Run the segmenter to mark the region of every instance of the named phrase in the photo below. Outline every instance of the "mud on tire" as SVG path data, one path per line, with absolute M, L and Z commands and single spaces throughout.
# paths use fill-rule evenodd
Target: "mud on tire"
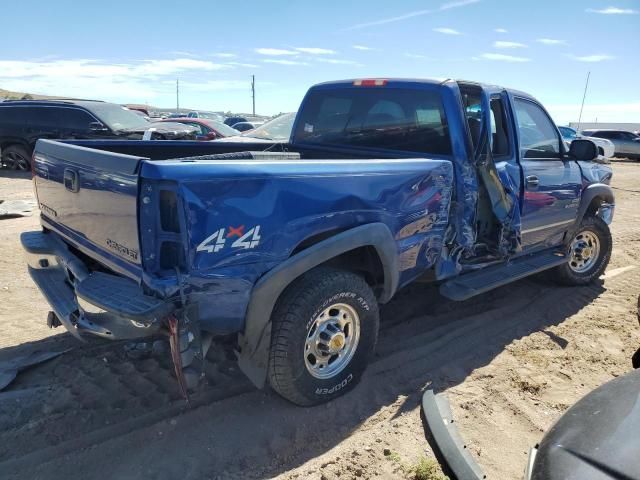
M 596 238 L 598 243 L 598 252 L 594 262 L 585 271 L 577 271 L 575 262 L 572 269 L 572 248 L 569 249 L 569 261 L 565 264 L 553 269 L 554 278 L 558 283 L 571 286 L 584 285 L 591 283 L 603 274 L 610 260 L 612 249 L 612 239 L 609 227 L 601 218 L 593 216 L 588 216 L 583 219 L 574 238 L 578 238 L 582 233 Z
M 353 273 L 326 267 L 318 267 L 294 281 L 285 291 L 278 301 L 272 315 L 272 333 L 269 363 L 269 379 L 271 387 L 279 394 L 294 403 L 303 406 L 310 406 L 328 401 L 347 392 L 358 383 L 374 350 L 377 340 L 379 320 L 378 304 L 372 290 L 363 278 Z M 309 351 L 309 346 L 320 334 L 333 348 L 344 342 L 344 349 L 356 342 L 355 348 L 350 355 L 339 356 L 328 351 L 326 356 L 324 349 L 320 352 L 317 372 L 312 361 L 315 357 Z M 345 323 L 343 334 L 331 326 L 326 318 L 333 319 L 332 315 L 341 315 L 344 310 L 344 319 L 349 315 L 357 320 L 360 329 L 356 332 L 355 327 Z M 332 358 L 339 359 L 343 363 L 335 364 L 339 370 L 332 374 L 329 368 L 320 374 L 321 366 Z M 328 336 L 327 333 L 337 332 L 338 339 Z M 317 331 L 319 324 L 326 330 Z M 326 378 L 317 378 L 322 375 L 328 374 Z

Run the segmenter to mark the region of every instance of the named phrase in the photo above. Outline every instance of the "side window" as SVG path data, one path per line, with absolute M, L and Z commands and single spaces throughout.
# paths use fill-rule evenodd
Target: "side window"
M 491 118 L 492 150 L 493 155 L 497 157 L 502 156 L 510 155 L 510 147 L 506 115 L 501 98 L 497 97 L 490 100 Z
M 56 112 L 60 122 L 60 127 L 81 131 L 88 131 L 90 123 L 96 121 L 93 117 L 84 111 L 76 108 L 59 108 Z
M 520 140 L 520 149 L 522 158 L 537 159 L 547 159 L 560 158 L 560 139 L 554 124 L 541 107 L 531 101 L 518 98 L 515 98 L 515 108 Z
M 196 135 L 204 135 L 207 133 L 208 133 L 206 128 L 200 124 L 193 122 L 189 122 L 191 123 L 187 123 L 187 125 L 192 127 L 196 128 Z

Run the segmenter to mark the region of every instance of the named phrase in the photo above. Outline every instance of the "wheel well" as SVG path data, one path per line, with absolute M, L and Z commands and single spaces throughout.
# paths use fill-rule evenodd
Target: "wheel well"
M 374 246 L 363 246 L 343 253 L 321 264 L 324 266 L 329 266 L 352 272 L 362 276 L 365 280 L 374 290 L 377 296 L 384 284 L 384 268 L 378 252 Z M 292 256 L 314 245 L 339 233 L 345 230 L 332 230 L 309 237 L 299 244 L 293 251 L 291 255 Z
M 595 216 L 600 206 L 604 201 L 605 200 L 601 197 L 599 196 L 595 196 L 591 201 L 585 212 L 585 217 L 590 216 Z
M 598 146 L 597 149 L 598 147 L 598 154 L 602 156 L 604 156 L 604 149 L 602 147 Z
M 10 141 L 6 141 L 0 142 L 0 149 L 5 149 L 9 147 L 14 145 L 22 147 L 26 149 L 28 153 L 31 153 L 31 149 L 26 143 L 13 140 L 8 140 Z
M 382 262 L 374 246 L 364 246 L 346 252 L 325 262 L 323 265 L 345 270 L 362 276 L 365 280 L 373 289 L 378 297 L 384 283 L 384 271 Z

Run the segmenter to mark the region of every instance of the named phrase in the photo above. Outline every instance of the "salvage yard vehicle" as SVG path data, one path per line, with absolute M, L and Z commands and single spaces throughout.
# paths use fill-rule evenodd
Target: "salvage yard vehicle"
M 195 128 L 188 129 L 178 124 L 151 124 L 146 119 L 123 106 L 106 102 L 87 100 L 23 100 L 0 102 L 0 147 L 2 151 L 2 164 L 10 169 L 29 170 L 32 153 L 37 140 L 42 138 L 49 139 L 80 139 L 119 138 L 141 139 L 146 131 L 153 127 L 152 139 L 195 139 Z
M 565 142 L 569 144 L 574 140 L 580 138 L 592 141 L 598 148 L 598 154 L 606 158 L 614 157 L 615 149 L 614 144 L 610 140 L 603 138 L 584 136 L 572 128 L 564 126 L 557 126 Z
M 620 157 L 626 157 L 634 159 L 640 159 L 640 136 L 631 132 L 618 130 L 585 130 L 581 133 L 586 136 L 601 138 L 610 140 L 615 145 L 615 156 Z
M 568 152 L 556 127 L 544 108 L 532 96 L 518 91 L 463 81 L 365 79 L 322 83 L 311 88 L 303 100 L 288 143 L 161 142 L 129 141 L 39 141 L 34 155 L 34 184 L 41 213 L 42 231 L 24 232 L 21 239 L 28 256 L 31 276 L 51 305 L 48 325 L 64 325 L 77 339 L 88 333 L 118 340 L 168 333 L 178 381 L 183 392 L 196 386 L 201 376 L 202 362 L 213 336 L 235 337 L 239 367 L 258 388 L 268 384 L 282 396 L 301 406 L 323 403 L 353 388 L 361 378 L 377 342 L 380 304 L 388 302 L 400 288 L 419 278 L 438 282 L 442 296 L 461 301 L 541 271 L 555 269 L 555 279 L 567 285 L 585 285 L 601 276 L 609 261 L 612 245 L 609 227 L 614 209 L 610 166 L 598 162 L 597 147 L 589 140 L 574 140 Z

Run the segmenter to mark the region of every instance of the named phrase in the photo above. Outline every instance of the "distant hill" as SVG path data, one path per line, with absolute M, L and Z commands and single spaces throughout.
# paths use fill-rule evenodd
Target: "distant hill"
M 63 98 L 59 97 L 50 96 L 20 92 L 16 92 L 3 89 L 0 88 L 0 99 L 21 99 L 25 97 L 28 99 L 48 99 Z

